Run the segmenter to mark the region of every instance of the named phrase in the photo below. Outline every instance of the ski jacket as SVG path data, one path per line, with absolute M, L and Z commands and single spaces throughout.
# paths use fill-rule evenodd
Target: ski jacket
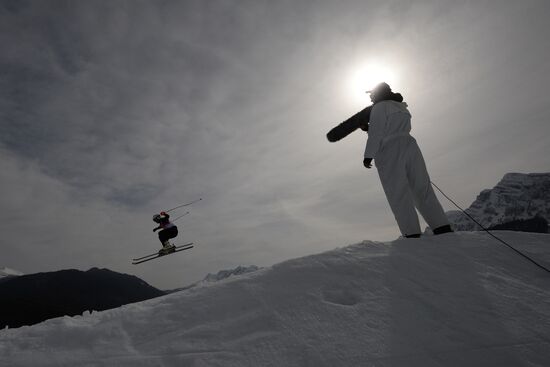
M 366 158 L 376 158 L 376 155 L 383 145 L 395 137 L 409 135 L 411 128 L 411 116 L 406 103 L 389 100 L 385 100 L 375 104 L 372 108 L 370 116 L 369 129 L 369 134 L 366 145 L 364 156 Z
M 166 229 L 171 228 L 176 226 L 171 222 L 169 221 L 164 222 L 163 220 L 159 225 L 159 227 L 163 229 Z
M 176 227 L 173 223 L 168 220 L 169 216 L 163 217 L 165 216 L 162 216 L 159 223 L 158 227 L 155 228 L 154 231 L 161 229 L 163 229 L 162 230 Z

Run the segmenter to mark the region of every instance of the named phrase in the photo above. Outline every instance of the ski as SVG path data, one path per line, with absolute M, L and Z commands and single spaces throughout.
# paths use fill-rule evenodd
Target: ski
M 145 258 L 153 256 L 158 255 L 158 252 L 153 253 L 142 257 L 131 259 L 135 261 L 138 260 L 145 259 Z M 187 243 L 189 244 L 181 245 L 176 245 L 175 248 L 176 249 L 193 245 L 193 243 Z
M 176 246 L 173 251 L 166 253 L 162 253 L 162 254 L 158 252 L 154 253 L 141 257 L 133 259 L 133 260 L 132 264 L 136 265 L 147 261 L 153 260 L 157 258 L 172 254 L 176 252 L 187 250 L 193 248 L 193 243 L 188 243 L 188 244 Z
M 156 253 L 148 255 L 138 259 L 134 259 L 132 263 L 132 264 L 136 265 L 145 262 L 161 257 L 175 253 L 181 251 L 193 248 L 193 245 L 189 244 L 188 245 L 180 246 L 176 247 L 173 251 L 166 253 Z

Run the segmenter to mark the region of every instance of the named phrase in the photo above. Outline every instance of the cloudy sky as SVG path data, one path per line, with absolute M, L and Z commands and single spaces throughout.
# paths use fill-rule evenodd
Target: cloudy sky
M 221 269 L 250 264 L 265 266 L 283 260 L 365 240 L 392 240 L 400 235 L 374 170 L 364 170 L 361 160 L 367 135 L 358 131 L 339 143 L 329 144 L 324 137 L 330 128 L 370 103 L 363 91 L 384 80 L 404 95 L 413 116 L 413 133 L 422 148 L 433 181 L 464 206 L 468 206 L 482 189 L 493 187 L 506 172 L 548 172 L 550 148 L 547 89 L 550 84 L 550 3 L 546 1 L 313 1 L 223 0 L 201 1 L 16 1 L 0 1 L 0 264 L 28 273 L 73 268 L 105 267 L 138 276 L 161 289 L 182 286 Z M 180 222 L 180 242 L 196 242 L 196 249 L 137 266 L 130 265 L 130 258 L 155 251 L 160 247 L 151 217 L 154 213 L 203 197 Z M 442 199 L 445 209 L 453 208 Z

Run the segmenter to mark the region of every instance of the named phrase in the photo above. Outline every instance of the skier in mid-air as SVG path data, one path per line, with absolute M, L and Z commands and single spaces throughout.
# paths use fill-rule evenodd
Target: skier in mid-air
M 406 103 L 397 102 L 390 86 L 386 83 L 381 83 L 372 90 L 368 92 L 373 103 L 369 121 L 368 138 L 365 150 L 363 163 L 365 167 L 370 169 L 374 159 L 383 188 L 402 235 L 408 238 L 416 238 L 421 236 L 421 230 L 415 206 L 419 211 L 435 234 L 452 232 L 449 222 L 433 190 L 424 159 L 415 139 L 410 135 L 411 127 L 411 116 Z
M 169 217 L 170 218 L 169 214 L 163 211 L 159 214 L 155 214 L 152 220 L 159 224 L 153 231 L 154 232 L 160 229 L 162 230 L 158 234 L 159 239 L 162 245 L 162 248 L 159 252 L 159 254 L 166 254 L 175 249 L 175 245 L 170 243 L 169 240 L 176 237 L 178 234 L 178 229 L 176 225 L 169 221 Z

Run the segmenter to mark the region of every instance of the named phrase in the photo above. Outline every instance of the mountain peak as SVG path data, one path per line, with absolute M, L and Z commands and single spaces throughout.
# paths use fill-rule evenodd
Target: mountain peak
M 465 211 L 487 228 L 514 221 L 531 219 L 535 217 L 543 218 L 550 223 L 550 173 L 506 173 L 496 186 L 491 189 L 482 190 L 475 200 Z M 457 231 L 463 231 L 480 230 L 479 226 L 472 222 L 466 215 L 459 211 L 449 211 L 447 215 Z
M 0 270 L 0 278 L 4 277 L 13 276 L 17 276 L 24 275 L 23 273 L 17 270 L 12 269 L 7 267 L 1 267 Z

